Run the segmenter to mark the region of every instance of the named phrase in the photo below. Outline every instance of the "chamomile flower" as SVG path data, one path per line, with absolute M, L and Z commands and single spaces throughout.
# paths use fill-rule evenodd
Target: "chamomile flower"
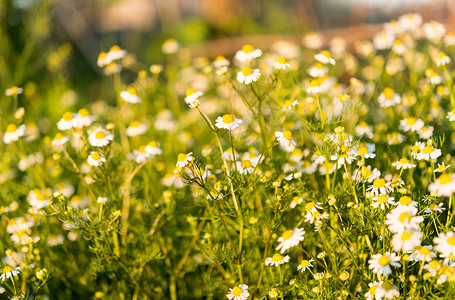
M 51 143 L 53 147 L 58 147 L 62 146 L 68 142 L 69 138 L 64 136 L 63 134 L 59 133 L 57 133 Z
M 403 231 L 395 234 L 392 239 L 391 243 L 394 250 L 396 251 L 400 251 L 407 252 L 412 251 L 415 247 L 420 245 L 421 240 L 423 236 L 423 233 L 419 231 L 415 231 L 405 230 Z
M 406 195 L 402 196 L 401 196 L 397 202 L 394 204 L 398 206 L 396 207 L 404 206 L 408 207 L 409 206 L 417 207 L 418 203 L 417 202 L 412 200 L 412 198 Z
M 441 157 L 442 153 L 441 150 L 434 147 L 431 141 L 432 140 L 428 140 L 426 145 L 424 144 L 422 145 L 421 152 L 417 155 L 417 159 L 420 160 L 432 160 L 437 159 L 440 155 Z
M 290 256 L 288 255 L 284 256 L 278 253 L 276 253 L 271 257 L 267 258 L 265 264 L 267 266 L 273 266 L 277 267 L 282 264 L 287 263 L 289 262 Z
M 398 233 L 402 232 L 406 230 L 420 230 L 420 225 L 423 221 L 423 216 L 416 216 L 418 209 L 414 206 L 406 205 L 408 206 L 401 205 L 394 208 L 391 212 L 387 214 L 386 219 L 384 223 L 388 226 L 390 231 L 394 233 Z
M 394 35 L 389 32 L 388 32 L 383 31 L 378 33 L 374 36 L 373 41 L 374 47 L 378 50 L 382 50 L 391 48 L 393 45 L 394 39 L 395 41 Z
M 376 298 L 376 291 L 380 283 L 375 281 L 368 284 L 369 289 L 365 296 L 367 300 L 372 300 Z
M 324 64 L 330 64 L 334 65 L 335 64 L 335 60 L 332 57 L 329 51 L 325 50 L 324 50 L 319 53 L 314 55 L 314 58 L 318 61 Z
M 88 157 L 87 161 L 90 166 L 99 166 L 103 165 L 106 161 L 106 160 L 105 156 L 101 153 L 100 152 L 92 151 L 90 155 Z
M 424 213 L 428 214 L 432 212 L 436 212 L 441 213 L 445 210 L 443 201 L 442 203 L 441 201 L 439 204 L 435 203 L 430 204 L 430 206 L 425 208 Z
M 214 61 L 213 64 L 214 67 L 218 69 L 225 67 L 228 67 L 230 64 L 229 60 L 228 60 L 223 56 L 217 56 Z
M 9 144 L 12 142 L 17 141 L 20 137 L 24 136 L 26 132 L 26 128 L 25 125 L 16 126 L 15 124 L 9 124 L 6 129 L 6 131 L 3 136 L 3 141 L 5 144 Z
M 451 195 L 455 193 L 455 174 L 443 174 L 434 182 L 429 184 L 428 188 L 431 193 L 436 192 L 439 196 L 446 197 L 450 197 Z
M 377 274 L 386 276 L 392 273 L 392 271 L 391 267 L 399 267 L 402 265 L 399 263 L 400 259 L 401 258 L 394 253 L 387 252 L 384 254 L 374 254 L 370 260 L 368 261 L 369 265 L 369 269 L 372 269 L 373 272 Z
M 231 130 L 236 128 L 239 127 L 242 122 L 242 120 L 237 118 L 232 118 L 234 117 L 230 114 L 225 114 L 225 115 L 217 117 L 216 121 L 215 126 L 221 129 L 224 129 Z
M 91 146 L 98 147 L 103 147 L 108 145 L 113 139 L 113 134 L 109 133 L 107 130 L 100 128 L 96 128 L 98 129 L 91 130 L 89 133 L 88 139 Z
M 277 70 L 285 70 L 290 68 L 291 66 L 284 57 L 280 57 L 273 63 L 273 67 Z
M 126 129 L 126 135 L 132 137 L 144 134 L 147 131 L 148 127 L 147 125 L 142 123 L 138 121 L 132 121 Z
M 447 165 L 447 167 L 444 163 L 444 161 L 442 164 L 438 164 L 438 167 L 432 172 L 436 173 L 440 172 L 441 173 L 445 172 L 451 165 Z
M 130 158 L 135 160 L 134 161 L 137 163 L 142 163 L 147 160 L 147 159 L 152 157 L 152 155 L 146 151 L 146 146 L 142 145 L 144 146 L 140 146 L 139 149 L 133 151 L 131 154 Z
M 7 265 L 3 269 L 2 275 L 1 273 L 0 278 L 4 281 L 12 276 L 17 276 L 20 272 L 21 271 L 20 267 L 13 268 Z
M 406 118 L 400 121 L 400 128 L 405 132 L 409 131 L 414 132 L 419 131 L 424 127 L 424 123 L 421 119 L 411 118 Z
M 186 154 L 184 153 L 180 153 L 177 158 L 177 162 L 176 167 L 178 168 L 182 168 L 186 166 L 194 160 L 194 157 L 192 156 L 192 152 L 190 152 Z
M 356 154 L 366 158 L 372 158 L 376 157 L 376 154 L 374 153 L 375 149 L 375 145 L 371 143 L 361 143 L 356 150 Z
M 318 63 L 308 68 L 307 71 L 310 76 L 318 78 L 318 77 L 322 77 L 326 75 L 328 70 L 322 63 Z
M 145 151 L 151 155 L 153 156 L 157 155 L 161 155 L 162 154 L 162 150 L 157 142 L 153 141 L 150 141 L 145 147 Z
M 119 47 L 120 46 L 115 45 L 113 46 L 112 46 L 107 54 L 107 55 L 110 59 L 112 61 L 118 60 L 126 56 L 127 52 Z
M 376 299 L 395 299 L 395 298 L 400 296 L 399 292 L 398 287 L 387 281 L 385 281 L 380 283 L 376 291 Z
M 286 130 L 282 132 L 280 131 L 275 131 L 275 136 L 279 142 L 280 144 L 286 151 L 291 152 L 294 150 L 294 147 L 296 144 L 295 140 L 293 138 L 292 132 L 288 130 Z
M 317 94 L 323 92 L 327 89 L 325 85 L 323 85 L 322 80 L 319 78 L 311 81 L 309 86 L 306 91 L 310 94 Z
M 385 108 L 395 106 L 395 105 L 400 103 L 401 101 L 401 97 L 397 94 L 390 88 L 386 87 L 383 92 L 379 95 L 378 100 L 379 103 L 381 107 Z
M 398 18 L 398 24 L 401 32 L 413 31 L 417 29 L 422 24 L 423 20 L 421 15 L 414 13 L 410 13 L 412 14 L 407 14 L 403 15 Z
M 455 256 L 455 231 L 449 231 L 446 233 L 439 233 L 439 235 L 433 239 L 434 245 L 435 243 L 435 250 L 439 252 L 440 253 L 442 257 L 447 257 L 451 255 Z
M 251 174 L 256 166 L 252 161 L 248 159 L 245 159 L 241 161 L 236 161 L 236 166 L 239 173 L 243 175 Z
M 425 74 L 431 84 L 436 85 L 440 84 L 442 81 L 442 79 L 440 75 L 432 69 L 430 68 L 425 71 Z
M 369 191 L 373 194 L 371 195 L 379 196 L 377 195 L 382 194 L 384 195 L 391 191 L 393 191 L 393 189 L 390 185 L 390 182 L 386 182 L 383 178 L 378 178 L 373 181 L 373 185 L 368 187 L 367 190 L 368 191 Z
M 186 95 L 184 99 L 185 103 L 191 108 L 194 108 L 199 106 L 200 104 L 200 102 L 198 98 L 203 95 L 203 93 L 194 89 L 191 88 L 186 91 Z
M 80 109 L 76 115 L 73 120 L 73 127 L 76 128 L 81 128 L 90 126 L 92 123 L 96 118 L 95 116 L 90 115 L 89 111 L 87 109 L 83 108 L 81 109 Z
M 304 197 L 294 196 L 290 204 L 290 208 L 293 209 L 298 205 L 299 205 L 303 202 L 303 198 Z
M 423 32 L 426 38 L 431 39 L 429 40 L 437 41 L 444 37 L 446 30 L 444 25 L 438 22 L 434 21 L 430 21 L 430 22 L 423 24 Z
M 243 46 L 241 50 L 238 50 L 235 54 L 235 59 L 243 63 L 252 61 L 254 59 L 258 58 L 262 55 L 262 51 L 260 49 L 256 49 L 252 46 L 247 44 Z
M 125 91 L 121 91 L 120 94 L 121 99 L 127 102 L 134 104 L 141 103 L 142 101 L 142 100 L 138 95 L 138 93 L 136 89 L 132 87 L 130 87 Z
M 23 93 L 23 88 L 15 87 L 17 86 L 13 86 L 9 88 L 5 91 L 5 95 L 8 96 L 15 96 Z
M 396 167 L 397 170 L 404 169 L 410 169 L 416 167 L 416 165 L 411 163 L 410 162 L 407 158 L 402 158 L 397 161 L 393 163 L 392 162 L 392 166 Z
M 293 230 L 286 230 L 278 240 L 280 243 L 276 250 L 280 250 L 281 248 L 281 254 L 282 254 L 289 249 L 293 247 L 298 245 L 304 238 L 305 230 L 302 228 L 296 228 Z
M 67 130 L 73 128 L 75 124 L 75 119 L 77 116 L 77 114 L 70 112 L 65 112 L 62 117 L 57 123 L 57 126 L 59 130 Z
M 415 247 L 411 255 L 410 256 L 410 261 L 423 261 L 430 262 L 436 256 L 434 252 L 432 251 L 433 247 L 431 245 L 421 246 L 420 245 Z
M 443 41 L 445 46 L 454 46 L 455 44 L 455 33 L 451 32 L 450 32 L 444 37 Z
M 250 295 L 250 294 L 248 290 L 248 286 L 244 284 L 240 284 L 239 286 L 236 286 L 232 288 L 230 288 L 228 294 L 226 295 L 229 300 L 243 300 L 247 299 Z
M 103 51 L 104 52 L 99 53 L 97 61 L 97 66 L 101 68 L 105 67 L 106 66 L 110 63 L 112 62 L 111 56 L 110 58 L 107 53 Z
M 418 131 L 419 137 L 422 139 L 428 139 L 432 138 L 433 134 L 434 128 L 433 126 L 425 126 L 420 130 Z
M 401 40 L 396 39 L 393 44 L 392 49 L 395 53 L 399 55 L 403 55 L 408 49 L 403 43 Z
M 291 110 L 300 103 L 299 102 L 298 100 L 290 101 L 292 100 L 286 100 L 283 105 L 283 108 L 280 110 L 283 112 L 290 110 Z
M 302 260 L 297 268 L 298 271 L 304 272 L 304 271 L 309 269 L 309 268 L 313 267 L 312 262 L 314 262 L 314 259 L 312 258 L 309 260 Z
M 450 121 L 453 122 L 451 121 L 455 121 L 455 108 L 453 109 L 448 113 L 446 118 Z
M 39 209 L 47 207 L 50 200 L 50 198 L 46 198 L 40 190 L 36 189 L 30 191 L 27 197 L 27 201 L 29 202 L 32 207 Z
M 180 45 L 178 41 L 176 39 L 172 38 L 167 38 L 163 43 L 161 49 L 163 53 L 167 54 L 171 54 L 176 53 L 179 49 Z
M 375 202 L 371 204 L 374 208 L 377 208 L 380 207 L 382 211 L 383 210 L 390 205 L 391 205 L 395 204 L 394 199 L 394 197 L 391 197 L 385 194 L 380 194 L 380 195 L 372 197 L 372 200 L 375 201 Z
M 366 136 L 371 139 L 373 138 L 373 130 L 372 126 L 369 126 L 366 122 L 362 121 L 355 127 L 355 132 L 358 137 Z
M 260 70 L 258 69 L 253 69 L 249 67 L 243 67 L 242 70 L 237 73 L 237 81 L 239 81 L 241 83 L 247 84 L 247 85 L 253 82 L 256 82 L 261 75 Z
M 111 61 L 104 69 L 104 74 L 107 75 L 111 75 L 115 74 L 120 73 L 122 69 L 122 65 L 118 63 L 112 62 Z
M 313 210 L 315 211 L 307 211 L 306 215 L 305 216 L 305 222 L 309 222 L 310 224 L 317 223 L 321 224 L 321 223 L 317 221 L 321 221 L 323 219 L 328 219 L 329 215 L 326 213 L 321 213 L 317 210 Z

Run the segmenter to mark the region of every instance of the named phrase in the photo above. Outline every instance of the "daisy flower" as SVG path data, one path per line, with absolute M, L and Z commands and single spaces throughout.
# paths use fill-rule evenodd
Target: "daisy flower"
M 107 54 L 111 61 L 114 61 L 122 58 L 126 56 L 127 52 L 119 47 L 120 46 L 115 45 L 113 46 L 112 46 Z
M 57 147 L 62 146 L 68 142 L 69 138 L 64 136 L 60 133 L 57 133 L 51 143 L 53 147 Z
M 455 233 L 454 231 L 450 231 L 446 233 L 439 233 L 439 235 L 433 239 L 434 244 L 436 244 L 435 249 L 437 251 L 441 254 L 442 257 L 447 257 L 450 255 L 454 255 L 455 257 Z
M 443 201 L 442 203 L 437 204 L 436 203 L 430 204 L 430 206 L 426 208 L 425 207 L 424 213 L 426 213 L 428 214 L 432 212 L 436 212 L 441 213 L 445 210 Z
M 380 283 L 375 281 L 368 284 L 369 288 L 368 292 L 365 295 L 365 297 L 368 299 L 366 300 L 371 300 L 375 299 L 376 291 Z
M 357 149 L 356 154 L 362 156 L 366 158 L 373 158 L 377 155 L 374 153 L 375 149 L 375 145 L 370 143 L 365 143 L 367 144 L 361 143 Z
M 57 123 L 57 126 L 59 130 L 67 130 L 72 128 L 75 124 L 75 117 L 77 117 L 77 114 L 70 112 L 65 112 L 62 117 Z
M 382 195 L 375 196 L 371 199 L 376 202 L 370 204 L 375 208 L 376 208 L 380 207 L 382 211 L 383 210 L 391 204 L 391 205 L 395 204 L 393 200 L 394 200 L 394 197 L 391 197 L 385 194 L 380 194 Z
M 416 13 L 410 13 L 412 14 L 407 14 L 403 15 L 398 18 L 398 24 L 401 32 L 412 31 L 416 30 L 422 23 L 423 22 L 422 17 L 422 16 Z
M 277 292 L 276 288 L 272 288 L 268 293 L 269 296 L 273 299 L 278 297 L 279 295 L 278 290 Z
M 381 282 L 378 287 L 376 291 L 376 299 L 395 299 L 395 298 L 400 296 L 400 294 L 397 286 L 394 285 L 387 281 L 385 282 Z
M 275 136 L 279 142 L 280 144 L 286 151 L 291 152 L 294 150 L 294 147 L 296 144 L 295 140 L 293 138 L 292 132 L 287 130 L 282 132 L 280 131 L 275 131 Z
M 454 46 L 455 44 L 455 33 L 451 32 L 450 32 L 444 37 L 443 41 L 446 46 Z
M 445 35 L 446 31 L 445 27 L 444 25 L 440 23 L 435 21 L 433 21 L 423 24 L 423 32 L 425 37 L 431 40 L 432 40 L 436 41 L 440 39 Z
M 246 159 L 241 161 L 236 161 L 236 166 L 239 173 L 243 175 L 251 174 L 256 166 L 251 160 Z
M 390 231 L 394 233 L 398 233 L 402 232 L 406 230 L 420 230 L 420 225 L 423 221 L 423 216 L 416 216 L 418 209 L 414 206 L 398 206 L 391 211 L 391 212 L 387 214 L 386 219 L 384 223 L 388 226 Z
M 298 271 L 304 272 L 304 271 L 309 269 L 309 268 L 313 267 L 312 262 L 314 262 L 314 259 L 312 258 L 309 260 L 302 260 L 297 268 Z
M 289 262 L 290 256 L 288 255 L 284 256 L 278 253 L 276 253 L 271 257 L 267 258 L 265 264 L 267 266 L 273 266 L 277 267 L 282 264 L 287 263 Z
M 414 132 L 419 131 L 424 127 L 424 123 L 421 119 L 411 118 L 406 118 L 400 121 L 400 128 L 405 132 L 410 131 Z
M 151 155 L 155 156 L 156 155 L 160 155 L 162 154 L 162 150 L 157 142 L 153 141 L 152 141 L 148 143 L 145 148 L 145 151 Z
M 230 114 L 225 114 L 225 115 L 217 117 L 216 121 L 215 126 L 221 129 L 224 129 L 231 130 L 236 128 L 239 127 L 242 122 L 242 120 L 241 119 L 233 118 L 234 117 Z
M 400 257 L 398 256 L 394 253 L 387 252 L 384 254 L 374 254 L 370 260 L 368 261 L 369 265 L 369 269 L 372 269 L 373 272 L 377 274 L 386 276 L 392 273 L 392 271 L 391 267 L 399 267 L 402 265 L 399 263 Z
M 322 80 L 320 80 L 320 78 L 316 79 L 311 81 L 309 86 L 306 91 L 310 94 L 315 94 L 323 92 L 326 90 L 326 86 L 322 84 Z
M 134 104 L 141 103 L 142 101 L 142 100 L 138 95 L 138 93 L 136 89 L 132 87 L 131 87 L 126 90 L 127 91 L 121 91 L 120 93 L 120 97 L 125 101 Z
M 400 198 L 395 204 L 398 207 L 403 206 L 407 207 L 410 206 L 417 207 L 417 205 L 418 205 L 416 201 L 413 201 L 411 197 L 405 195 L 401 197 Z
M 41 191 L 37 189 L 31 191 L 30 192 L 27 197 L 27 201 L 29 202 L 32 207 L 39 209 L 43 208 L 48 206 L 48 201 L 49 203 L 50 199 L 45 197 Z
M 407 158 L 402 158 L 397 161 L 393 163 L 392 162 L 392 166 L 396 167 L 397 170 L 404 169 L 410 169 L 416 167 L 416 165 L 411 163 L 410 162 Z
M 108 56 L 106 52 L 102 51 L 104 52 L 99 53 L 97 60 L 97 66 L 101 68 L 105 67 L 106 66 L 112 62 L 112 59 Z
M 301 204 L 303 202 L 303 198 L 302 197 L 294 196 L 290 204 L 290 208 L 292 209 L 296 207 L 296 206 Z
M 422 149 L 421 147 L 421 152 L 417 155 L 417 159 L 420 160 L 424 160 L 437 159 L 440 155 L 441 157 L 442 153 L 440 149 L 435 148 L 432 144 L 431 140 L 429 140 L 426 145 L 424 144 Z
M 223 56 L 217 56 L 214 61 L 213 64 L 214 67 L 218 69 L 225 67 L 228 67 L 230 64 L 229 60 L 228 60 Z
M 81 108 L 76 115 L 73 120 L 73 127 L 78 128 L 89 127 L 96 118 L 95 116 L 91 116 L 88 110 L 84 108 Z
M 249 291 L 248 290 L 248 286 L 244 284 L 240 284 L 239 286 L 236 286 L 232 288 L 230 288 L 228 294 L 225 296 L 230 300 L 243 300 L 247 299 L 250 295 Z
M 323 219 L 328 219 L 329 215 L 326 213 L 325 212 L 321 214 L 319 211 L 316 210 L 312 211 L 307 211 L 304 222 L 308 222 L 311 224 L 315 223 L 322 220 Z M 319 224 L 321 224 L 320 221 Z
M 322 63 L 318 63 L 313 66 L 309 67 L 307 71 L 310 76 L 318 78 L 326 75 L 328 70 Z
M 235 59 L 242 63 L 247 62 L 249 62 L 256 58 L 258 58 L 262 55 L 262 51 L 260 49 L 256 49 L 252 46 L 247 44 L 243 46 L 241 50 L 238 50 L 235 54 Z
M 20 272 L 20 267 L 13 268 L 9 266 L 5 266 L 1 275 L 0 274 L 0 278 L 4 281 L 12 276 L 17 276 Z
M 195 89 L 190 88 L 186 91 L 186 95 L 184 99 L 185 103 L 191 108 L 194 108 L 199 106 L 200 102 L 199 102 L 198 98 L 204 94 L 200 91 L 195 90 Z
M 378 100 L 379 103 L 381 107 L 385 108 L 393 106 L 400 103 L 401 102 L 401 98 L 397 93 L 396 95 L 392 89 L 387 87 L 388 88 L 385 88 L 383 92 L 379 95 Z
M 114 62 L 111 62 L 105 67 L 104 72 L 105 75 L 110 75 L 120 73 L 122 69 L 122 65 Z
M 447 115 L 447 119 L 450 121 L 455 121 L 455 108 L 451 110 Z
M 285 70 L 291 67 L 291 66 L 284 57 L 280 57 L 273 63 L 273 67 L 278 70 Z
M 390 182 L 386 182 L 383 178 L 378 178 L 373 181 L 373 185 L 368 187 L 366 191 L 370 191 L 373 195 L 377 196 L 380 194 L 386 194 L 391 191 L 393 191 L 393 189 L 390 185 Z
M 284 103 L 283 107 L 281 111 L 284 112 L 288 110 L 291 110 L 300 103 L 298 102 L 300 101 L 296 100 L 292 101 L 290 100 L 286 100 Z
M 433 134 L 434 128 L 433 126 L 424 126 L 419 132 L 418 130 L 419 137 L 422 139 L 428 139 L 432 138 Z
M 436 256 L 434 252 L 430 250 L 434 248 L 430 245 L 424 246 L 420 246 L 420 245 L 415 247 L 413 252 L 410 257 L 410 261 L 423 261 L 430 262 Z
M 428 188 L 431 193 L 432 193 L 436 192 L 439 196 L 446 197 L 450 197 L 451 195 L 455 193 L 455 174 L 451 173 L 453 174 L 443 174 L 434 182 L 429 184 Z
M 3 136 L 3 140 L 5 144 L 8 144 L 14 141 L 17 141 L 20 137 L 24 136 L 26 132 L 26 128 L 25 125 L 21 125 L 18 127 L 14 124 L 9 124 L 6 129 L 6 131 Z
M 281 254 L 282 254 L 287 250 L 293 247 L 298 245 L 304 238 L 305 230 L 302 228 L 297 228 L 293 230 L 286 230 L 278 240 L 280 243 L 276 250 L 280 250 L 281 248 Z
M 324 64 L 330 64 L 334 65 L 335 64 L 335 60 L 332 57 L 329 51 L 325 50 L 324 50 L 319 53 L 314 55 L 314 58 L 318 61 Z
M 185 154 L 184 153 L 180 153 L 177 158 L 177 162 L 176 167 L 181 168 L 182 168 L 186 166 L 191 162 L 192 162 L 194 158 L 193 159 L 192 152 Z
M 144 134 L 147 131 L 148 127 L 147 125 L 142 123 L 138 121 L 134 121 L 129 124 L 129 125 L 126 129 L 126 135 L 132 137 Z
M 374 36 L 373 41 L 374 47 L 378 50 L 382 50 L 391 48 L 393 46 L 394 38 L 393 34 L 386 32 L 382 31 L 384 32 L 380 32 Z
M 446 53 L 442 52 L 443 51 L 439 52 L 438 56 L 434 58 L 435 62 L 437 66 L 444 66 L 450 63 L 451 61 L 450 57 L 445 54 Z
M 130 158 L 135 160 L 136 163 L 142 163 L 152 156 L 151 154 L 146 151 L 146 146 L 142 145 L 144 146 L 140 146 L 138 150 L 133 150 L 133 153 L 131 153 Z
M 242 70 L 237 73 L 237 81 L 239 81 L 241 83 L 249 84 L 253 82 L 256 82 L 261 75 L 260 70 L 258 69 L 253 69 L 249 67 L 244 67 Z
M 403 231 L 395 234 L 392 239 L 391 243 L 394 250 L 397 251 L 403 250 L 401 251 L 406 252 L 412 251 L 415 247 L 420 245 L 421 240 L 423 236 L 423 233 L 419 231 L 411 231 L 405 230 Z
M 9 88 L 5 91 L 5 95 L 8 96 L 13 96 L 17 95 L 22 94 L 23 90 L 23 88 L 15 87 L 17 86 L 13 86 Z
M 402 41 L 397 39 L 398 40 L 395 40 L 393 44 L 392 49 L 395 53 L 399 55 L 403 55 L 407 50 L 406 44 L 405 46 Z
M 440 75 L 436 72 L 430 68 L 425 71 L 425 74 L 427 78 L 428 78 L 430 83 L 434 85 L 440 84 L 442 81 L 442 79 Z
M 446 171 L 451 165 L 447 165 L 447 167 L 444 163 L 444 161 L 442 164 L 438 164 L 438 167 L 433 171 L 434 173 L 441 172 L 441 173 Z
M 88 157 L 87 161 L 90 166 L 99 166 L 103 165 L 106 161 L 106 160 L 105 156 L 101 153 L 100 152 L 92 151 L 90 155 Z
M 88 139 L 91 146 L 98 147 L 103 147 L 109 144 L 113 139 L 113 134 L 109 133 L 108 131 L 104 129 L 99 128 L 97 129 L 91 130 L 89 133 Z
M 367 126 L 369 125 L 365 122 L 363 121 L 359 123 L 355 128 L 356 135 L 359 137 L 366 136 L 371 139 L 373 138 L 373 130 L 372 126 Z
M 163 43 L 161 49 L 163 53 L 168 54 L 172 54 L 177 52 L 178 51 L 180 46 L 178 41 L 176 39 L 172 38 L 167 38 Z

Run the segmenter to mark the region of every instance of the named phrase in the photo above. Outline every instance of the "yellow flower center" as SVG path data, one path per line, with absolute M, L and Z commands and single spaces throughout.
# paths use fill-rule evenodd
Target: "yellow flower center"
M 129 127 L 138 127 L 142 124 L 138 121 L 134 121 L 130 123 Z
M 127 92 L 132 95 L 137 95 L 137 90 L 135 88 L 131 87 L 127 89 Z
M 96 160 L 97 161 L 101 159 L 101 155 L 97 152 L 94 152 L 92 155 L 92 159 Z
M 388 256 L 384 255 L 383 255 L 379 258 L 378 262 L 381 266 L 385 266 L 389 264 L 391 261 L 391 260 Z
M 408 240 L 412 237 L 412 233 L 410 232 L 404 231 L 401 236 L 401 240 L 404 241 Z
M 376 291 L 378 287 L 379 286 L 374 286 L 370 287 L 369 291 L 371 295 L 375 295 Z
M 398 46 L 402 45 L 402 44 L 401 40 L 395 40 L 394 44 Z
M 197 91 L 195 89 L 189 88 L 186 92 L 186 96 L 189 96 L 195 93 Z
M 307 211 L 311 211 L 313 208 L 315 204 L 314 202 L 308 202 L 305 206 L 305 210 Z
M 228 114 L 226 114 L 222 117 L 222 121 L 225 123 L 226 123 L 230 124 L 234 122 L 234 117 L 233 119 L 232 115 Z
M 420 149 L 420 146 L 419 145 L 416 145 L 412 146 L 412 152 L 414 153 L 418 153 Z
M 422 149 L 422 153 L 427 154 L 429 154 L 433 152 L 434 151 L 434 147 L 430 145 L 429 146 L 425 146 L 423 150 Z
M 284 240 L 286 240 L 292 237 L 293 235 L 292 231 L 290 230 L 286 231 L 282 234 L 283 241 Z
M 181 153 L 178 155 L 178 161 L 181 162 L 185 161 L 187 158 L 187 154 Z
M 312 80 L 310 83 L 310 87 L 316 87 L 320 86 L 320 84 L 319 80 Z
M 419 247 L 418 252 L 421 252 L 419 253 L 425 255 L 429 255 L 431 254 L 430 250 L 426 247 L 420 246 L 420 249 Z
M 16 125 L 12 124 L 9 124 L 6 129 L 7 132 L 11 133 L 16 131 L 17 129 Z
M 279 57 L 281 58 L 277 59 L 277 62 L 281 64 L 286 64 L 287 62 L 285 58 L 283 57 Z
M 106 52 L 102 52 L 100 53 L 99 54 L 98 59 L 103 59 L 107 57 L 107 53 Z
M 6 274 L 14 270 L 13 269 L 13 268 L 9 266 L 5 266 L 3 270 L 3 274 Z
M 116 51 L 120 51 L 122 49 L 117 45 L 115 45 L 111 47 L 109 51 L 113 51 L 112 52 Z
M 35 194 L 36 192 L 36 199 L 40 201 L 44 200 L 45 199 L 43 195 L 42 195 L 40 191 L 36 191 Z
M 253 72 L 252 68 L 248 67 L 244 67 L 242 70 L 242 72 L 244 76 L 248 76 L 253 74 Z
M 431 204 L 430 206 L 430 210 L 434 210 L 438 208 L 439 206 L 436 204 Z
M 403 213 L 401 213 L 399 217 L 399 221 L 402 223 L 406 223 L 405 222 L 410 220 L 411 219 L 411 215 L 409 213 L 405 212 Z
M 248 45 L 245 45 L 242 47 L 242 51 L 245 53 L 250 53 L 254 51 L 254 50 L 253 46 L 246 44 Z
M 375 179 L 373 183 L 373 186 L 376 188 L 380 188 L 384 187 L 386 183 L 384 179 L 380 178 L 379 179 Z
M 319 63 L 315 65 L 314 68 L 319 69 L 317 70 L 322 70 L 324 68 L 323 64 Z
M 59 140 L 65 137 L 60 133 L 57 133 L 55 136 L 54 140 Z
M 316 212 L 315 210 L 312 214 L 312 217 L 316 219 L 320 217 L 321 215 L 321 213 L 316 210 Z
M 363 168 L 363 177 L 366 178 L 370 177 L 372 173 L 370 169 L 367 168 Z
M 399 200 L 399 202 L 403 205 L 411 205 L 412 203 L 412 199 L 408 196 L 402 196 Z
M 440 184 L 447 184 L 451 182 L 452 180 L 451 176 L 448 174 L 442 174 L 438 179 Z
M 66 121 L 69 121 L 73 119 L 73 113 L 69 112 L 65 112 L 63 115 L 63 119 Z
M 283 132 L 284 139 L 285 138 L 289 140 L 291 140 L 293 136 L 292 137 L 292 132 L 287 130 Z
M 143 145 L 144 146 L 140 146 L 138 150 L 138 151 L 142 153 L 146 153 L 145 148 L 147 147 Z
M 439 54 L 439 58 L 441 59 L 446 57 L 446 54 L 444 52 L 440 52 Z
M 406 164 L 409 163 L 409 160 L 406 158 L 402 158 L 398 161 L 402 164 Z
M 227 59 L 223 56 L 217 56 L 215 60 L 216 61 L 223 61 Z
M 302 260 L 300 266 L 301 264 L 302 268 L 305 268 L 310 262 L 307 260 Z
M 293 102 L 290 100 L 286 100 L 284 104 L 286 107 L 292 106 Z
M 243 160 L 241 164 L 242 168 L 250 168 L 252 165 L 252 163 L 248 160 Z
M 389 282 L 385 282 L 381 285 L 381 289 L 382 288 L 387 291 L 393 289 L 393 285 Z
M 366 122 L 363 121 L 357 126 L 365 128 L 369 126 L 368 125 Z
M 416 124 L 416 118 L 407 118 L 407 125 L 412 125 Z
M 95 137 L 98 139 L 102 139 L 106 137 L 106 133 L 104 131 L 100 130 L 101 131 L 96 132 Z
M 383 92 L 384 95 L 386 99 L 392 99 L 394 97 L 394 93 L 392 89 L 390 88 L 385 88 Z
M 359 147 L 358 152 L 360 154 L 368 154 L 368 150 L 367 147 L 361 146 L 363 147 Z
M 277 253 L 272 256 L 272 260 L 275 262 L 280 261 L 283 259 L 283 256 Z
M 158 148 L 159 147 L 157 143 L 158 142 L 152 141 L 148 143 L 148 146 L 155 148 Z
M 325 50 L 321 52 L 321 54 L 328 58 L 331 58 L 331 55 L 329 51 Z
M 81 117 L 86 117 L 90 116 L 90 114 L 88 110 L 84 108 L 83 108 L 79 110 L 78 113 Z
M 232 291 L 232 294 L 237 297 L 238 296 L 239 296 L 243 293 L 243 289 L 242 289 L 239 287 L 234 287 Z
M 380 203 L 386 203 L 388 201 L 388 197 L 384 195 L 380 195 L 379 197 L 378 195 L 377 201 Z
M 447 240 L 447 243 L 453 246 L 455 246 L 455 236 L 451 236 L 453 237 L 449 237 Z

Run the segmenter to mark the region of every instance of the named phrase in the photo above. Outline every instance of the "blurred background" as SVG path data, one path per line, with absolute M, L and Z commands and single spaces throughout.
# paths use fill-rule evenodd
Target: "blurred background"
M 67 101 L 78 99 L 92 99 L 103 96 L 97 93 L 104 76 L 96 64 L 98 54 L 116 44 L 134 54 L 147 70 L 151 64 L 162 64 L 166 62 L 161 48 L 165 39 L 172 38 L 178 41 L 181 55 L 188 57 L 207 56 L 212 58 L 220 54 L 229 57 L 246 42 L 262 48 L 268 48 L 273 41 L 279 39 L 292 41 L 301 44 L 303 35 L 313 31 L 322 33 L 327 44 L 333 36 L 342 36 L 350 46 L 355 41 L 372 36 L 381 29 L 381 23 L 392 20 L 402 14 L 413 12 L 420 13 L 425 21 L 436 20 L 444 24 L 450 33 L 454 24 L 453 13 L 455 9 L 454 1 L 446 0 L 216 0 L 1 0 L 0 5 L 0 86 L 5 89 L 12 85 L 23 86 L 25 90 L 25 101 L 32 100 L 37 91 L 50 97 L 68 97 Z M 65 93 L 68 86 L 77 91 L 77 95 Z

